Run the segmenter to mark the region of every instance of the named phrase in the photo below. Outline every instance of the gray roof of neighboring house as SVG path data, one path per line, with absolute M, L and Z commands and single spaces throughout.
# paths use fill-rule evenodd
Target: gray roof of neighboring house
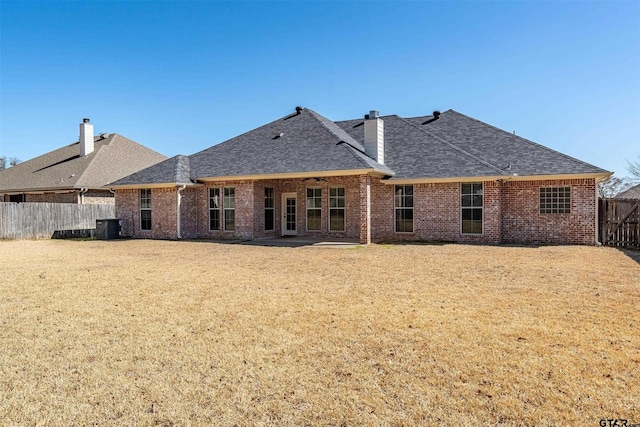
M 118 134 L 104 134 L 94 138 L 94 151 L 83 157 L 80 156 L 80 143 L 76 142 L 66 146 L 0 171 L 0 192 L 19 192 L 76 189 L 86 188 L 93 189 L 98 189 L 109 183 L 117 180 L 166 159 L 166 156 L 156 152 Z
M 640 199 L 640 184 L 638 184 L 622 192 L 615 196 L 615 198 L 636 199 Z
M 468 178 L 489 178 L 519 176 L 580 175 L 589 174 L 607 176 L 609 172 L 451 110 L 441 113 L 437 119 L 433 116 L 402 118 L 396 115 L 380 117 L 384 122 L 384 166 L 364 154 L 364 119 L 358 119 L 334 122 L 309 109 L 301 108 L 294 114 L 282 118 L 199 152 L 181 160 L 183 167 L 181 181 L 172 180 L 173 159 L 114 183 L 116 185 L 138 185 L 164 183 L 183 183 L 210 178 L 312 173 L 353 170 L 374 170 L 394 180 Z

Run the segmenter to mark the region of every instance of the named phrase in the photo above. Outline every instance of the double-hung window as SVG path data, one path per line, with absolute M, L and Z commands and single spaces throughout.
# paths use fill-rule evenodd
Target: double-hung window
M 151 189 L 140 189 L 140 230 L 148 231 L 152 229 L 151 218 L 152 208 L 151 201 Z
M 307 207 L 307 231 L 321 231 L 321 208 L 322 188 L 311 187 L 313 188 L 307 188 L 306 209 Z
M 212 231 L 220 230 L 220 210 L 221 206 L 220 193 L 220 188 L 209 188 L 209 230 Z
M 329 231 L 345 231 L 345 212 L 346 208 L 345 199 L 345 187 L 330 187 L 329 192 Z
M 223 210 L 224 208 L 224 231 L 235 231 L 235 187 L 224 187 L 223 192 L 224 190 Z
M 461 183 L 461 219 L 462 225 L 461 230 L 463 234 L 483 234 L 483 183 Z
M 539 213 L 570 213 L 571 209 L 571 192 L 570 187 L 550 187 L 548 188 L 540 188 L 539 201 L 540 199 L 539 208 Z
M 275 229 L 275 192 L 274 188 L 268 187 L 264 189 L 264 227 L 265 231 L 270 231 Z
M 413 198 L 414 190 L 413 185 L 395 185 L 395 200 L 394 204 L 395 208 L 395 232 L 400 233 L 409 233 L 413 232 L 413 210 L 414 202 Z

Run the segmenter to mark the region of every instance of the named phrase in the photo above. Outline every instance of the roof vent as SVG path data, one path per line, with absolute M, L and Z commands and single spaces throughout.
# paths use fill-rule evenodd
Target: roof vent
M 300 114 L 303 109 L 304 108 L 300 106 L 296 106 L 295 111 L 296 109 L 296 114 Z
M 438 120 L 440 115 L 441 115 L 440 111 L 437 111 L 437 110 L 433 112 L 434 120 Z

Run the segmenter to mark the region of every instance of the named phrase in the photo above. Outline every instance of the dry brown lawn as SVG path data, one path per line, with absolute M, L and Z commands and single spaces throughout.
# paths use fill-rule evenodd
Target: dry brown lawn
M 598 425 L 602 418 L 625 419 L 640 424 L 640 257 L 611 248 L 581 247 L 495 247 L 456 245 L 377 245 L 356 249 L 259 247 L 198 242 L 138 241 L 109 242 L 87 241 L 0 241 L 0 425 L 252 425 L 384 425 Z

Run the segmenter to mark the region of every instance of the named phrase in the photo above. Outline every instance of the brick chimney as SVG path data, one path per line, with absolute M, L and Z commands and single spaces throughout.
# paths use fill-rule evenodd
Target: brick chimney
M 84 118 L 82 123 L 80 125 L 80 135 L 79 139 L 80 147 L 80 156 L 83 157 L 89 154 L 94 151 L 94 130 L 93 126 L 90 122 L 90 118 Z
M 384 165 L 384 125 L 383 120 L 379 118 L 379 112 L 375 110 L 371 110 L 369 114 L 365 115 L 364 128 L 364 141 L 365 153 L 379 163 Z

